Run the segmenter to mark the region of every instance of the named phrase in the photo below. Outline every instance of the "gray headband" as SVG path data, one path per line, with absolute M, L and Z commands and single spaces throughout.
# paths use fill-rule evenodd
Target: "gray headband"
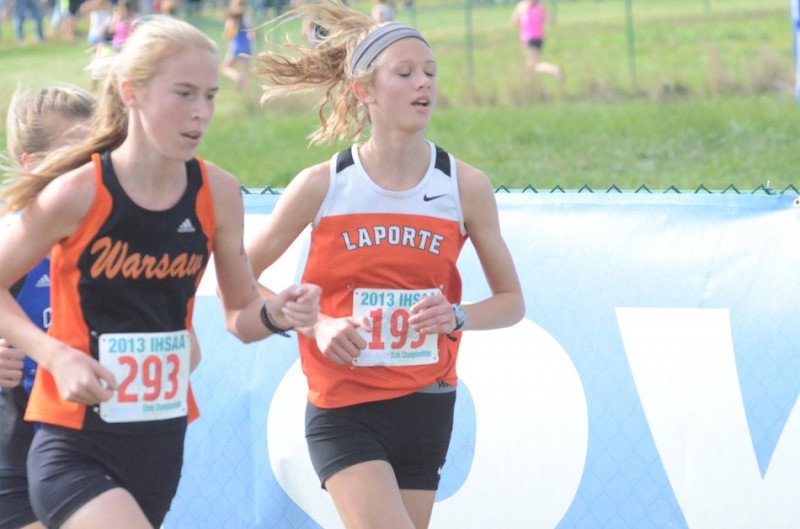
M 380 26 L 367 35 L 357 46 L 352 55 L 349 63 L 353 74 L 357 74 L 367 69 L 374 61 L 379 54 L 392 44 L 402 39 L 409 38 L 417 38 L 427 45 L 428 43 L 418 31 L 402 23 L 391 23 Z

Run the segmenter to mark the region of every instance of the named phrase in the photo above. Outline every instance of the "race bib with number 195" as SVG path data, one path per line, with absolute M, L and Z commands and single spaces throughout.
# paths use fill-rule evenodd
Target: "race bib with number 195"
M 100 404 L 100 417 L 107 422 L 139 422 L 169 419 L 186 415 L 189 377 L 190 341 L 188 330 L 170 332 L 152 333 L 116 333 L 102 334 L 99 339 L 99 362 L 113 373 L 119 386 L 110 400 Z
M 353 316 L 360 318 L 365 317 L 372 323 L 372 332 L 357 329 L 368 343 L 367 347 L 352 363 L 357 366 L 404 366 L 430 364 L 438 362 L 438 334 L 421 334 L 412 329 L 408 321 L 410 316 L 410 308 L 423 297 L 439 294 L 439 289 L 412 290 L 394 289 L 378 289 L 358 288 L 354 290 L 353 305 Z

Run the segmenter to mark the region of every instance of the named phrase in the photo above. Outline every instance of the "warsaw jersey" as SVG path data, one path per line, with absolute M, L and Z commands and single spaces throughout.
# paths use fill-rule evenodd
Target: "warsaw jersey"
M 303 281 L 320 285 L 325 294 L 320 301 L 320 311 L 332 317 L 367 317 L 372 323 L 372 332 L 360 331 L 369 344 L 353 365 L 339 366 L 322 355 L 313 339 L 299 335 L 302 368 L 308 380 L 310 401 L 320 408 L 334 408 L 406 395 L 438 382 L 456 385 L 456 362 L 459 340 L 442 335 L 419 335 L 408 326 L 409 309 L 420 297 L 441 291 L 452 302 L 460 302 L 462 286 L 456 262 L 467 237 L 459 197 L 455 158 L 430 142 L 431 161 L 426 173 L 418 185 L 406 191 L 389 191 L 378 186 L 369 178 L 359 160 L 357 145 L 334 156 L 331 161 L 329 189 L 315 218 Z
M 204 164 L 197 158 L 186 163 L 187 188 L 177 204 L 164 211 L 147 210 L 134 203 L 122 189 L 112 166 L 110 154 L 92 156 L 95 169 L 95 196 L 88 213 L 75 233 L 54 247 L 51 256 L 52 336 L 98 359 L 116 344 L 120 351 L 127 352 L 122 371 L 114 371 L 120 388 L 112 399 L 135 401 L 160 398 L 180 386 L 188 394 L 170 395 L 172 401 L 188 402 L 191 415 L 191 389 L 188 385 L 188 330 L 191 326 L 195 293 L 213 248 L 214 216 L 212 199 Z M 164 418 L 156 413 L 157 419 L 140 419 L 147 414 L 139 409 L 130 421 L 120 420 L 115 410 L 109 423 L 101 418 L 102 406 L 89 407 L 62 399 L 51 374 L 41 367 L 37 373 L 25 419 L 54 424 L 75 429 L 136 432 L 185 427 L 186 414 Z M 179 369 L 183 376 L 181 385 L 171 378 Z M 139 388 L 140 393 L 126 393 L 126 388 Z

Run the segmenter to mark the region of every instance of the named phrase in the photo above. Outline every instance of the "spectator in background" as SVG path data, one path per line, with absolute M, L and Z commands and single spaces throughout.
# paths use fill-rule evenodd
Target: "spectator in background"
M 51 34 L 53 34 L 60 28 L 63 21 L 66 17 L 68 10 L 68 0 L 48 0 L 48 7 L 51 11 L 50 15 L 51 19 L 50 25 Z
M 109 28 L 112 35 L 111 40 L 111 45 L 114 51 L 119 52 L 123 45 L 129 37 L 135 26 L 137 17 L 135 0 L 119 0 L 114 7 L 112 16 L 109 22 Z
M 107 31 L 113 12 L 113 5 L 111 0 L 88 0 L 81 5 L 81 15 L 88 15 L 89 23 L 87 34 L 87 41 L 96 54 L 98 46 L 104 45 L 108 44 Z
M 314 22 L 311 17 L 303 17 L 301 24 L 301 34 L 303 35 L 305 43 L 310 47 L 314 47 L 325 37 L 327 33 L 326 29 L 321 27 Z M 291 7 L 293 10 L 305 4 L 316 2 L 317 0 L 292 0 Z
M 12 0 L 13 4 L 13 22 L 16 39 L 20 44 L 25 42 L 25 35 L 24 26 L 25 22 L 28 17 L 33 21 L 36 39 L 40 42 L 44 41 L 43 22 L 43 12 L 40 0 Z
M 90 22 L 87 39 L 92 48 L 92 58 L 86 69 L 89 73 L 93 91 L 96 91 L 102 79 L 104 79 L 110 67 L 112 58 L 130 34 L 136 16 L 131 9 L 134 0 L 119 0 L 115 6 L 111 0 L 89 0 L 82 5 L 81 10 L 83 14 L 88 13 Z
M 71 41 L 75 40 L 76 36 L 76 27 L 77 19 L 80 15 L 80 8 L 84 1 L 85 0 L 64 0 L 67 4 L 67 8 L 63 19 L 65 30 L 65 36 L 66 40 Z
M 559 82 L 563 83 L 563 71 L 559 66 L 546 62 L 541 61 L 541 55 L 545 40 L 545 25 L 554 21 L 545 5 L 539 0 L 521 0 L 515 7 L 512 16 L 512 26 L 519 28 L 519 35 L 525 58 L 525 68 L 532 73 L 543 73 L 554 76 Z
M 221 74 L 235 82 L 237 91 L 243 91 L 249 80 L 250 56 L 252 52 L 252 43 L 255 39 L 256 35 L 249 17 L 246 13 L 245 0 L 232 0 L 225 17 L 222 38 L 227 41 L 228 45 L 226 54 L 220 66 Z
M 160 14 L 166 16 L 173 17 L 177 16 L 177 12 L 176 5 L 174 0 L 162 0 L 156 4 L 154 1 L 154 8 L 157 7 Z
M 374 4 L 371 12 L 371 16 L 376 22 L 380 23 L 392 21 L 395 19 L 395 10 L 391 0 L 374 0 Z

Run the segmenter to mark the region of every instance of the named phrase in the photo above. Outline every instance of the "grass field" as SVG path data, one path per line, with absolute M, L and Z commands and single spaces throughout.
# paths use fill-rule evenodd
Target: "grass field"
M 414 11 L 399 10 L 399 19 L 419 27 L 430 42 L 439 62 L 440 100 L 428 137 L 486 172 L 497 186 L 578 189 L 636 188 L 723 189 L 731 185 L 743 191 L 765 186 L 778 192 L 799 185 L 797 139 L 800 135 L 800 110 L 794 100 L 794 66 L 789 8 L 784 0 L 629 0 L 561 0 L 549 4 L 557 19 L 548 36 L 544 57 L 563 66 L 568 77 L 562 89 L 550 78 L 532 78 L 521 71 L 522 58 L 515 31 L 509 26 L 511 4 L 465 4 L 419 0 Z M 301 167 L 325 159 L 342 145 L 309 148 L 305 139 L 317 122 L 310 98 L 285 99 L 262 109 L 255 84 L 247 94 L 237 94 L 227 79 L 222 79 L 216 115 L 199 153 L 235 173 L 246 187 L 283 187 Z M 36 86 L 53 81 L 67 81 L 88 86 L 86 46 L 82 43 L 16 44 L 6 21 L 0 44 L 0 116 L 16 85 Z M 211 8 L 193 22 L 218 39 L 222 21 Z M 262 38 L 277 41 L 289 27 L 261 31 Z M 359 0 L 353 6 L 366 11 L 369 4 Z

